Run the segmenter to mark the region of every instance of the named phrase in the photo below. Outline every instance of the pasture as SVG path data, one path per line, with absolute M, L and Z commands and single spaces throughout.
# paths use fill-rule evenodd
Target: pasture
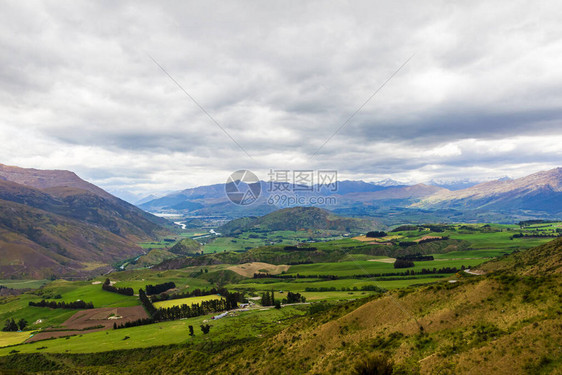
M 167 308 L 175 306 L 180 306 L 185 304 L 189 306 L 193 304 L 198 304 L 204 301 L 222 299 L 222 297 L 218 295 L 209 295 L 205 296 L 199 296 L 177 299 L 173 299 L 154 303 L 155 308 Z

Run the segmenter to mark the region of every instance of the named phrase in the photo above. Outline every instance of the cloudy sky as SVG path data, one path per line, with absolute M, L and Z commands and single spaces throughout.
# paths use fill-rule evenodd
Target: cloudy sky
M 517 177 L 562 165 L 562 7 L 559 2 L 471 1 L 458 6 L 449 1 L 402 2 L 250 1 L 145 2 L 83 1 L 2 1 L 0 9 L 0 163 L 42 169 L 68 169 L 122 197 L 128 192 L 141 195 L 225 181 L 232 170 L 250 169 L 266 180 L 269 169 L 337 169 L 340 179 L 361 179 L 372 181 L 388 178 L 411 182 L 469 178 L 479 180 L 505 176 Z M 199 108 L 186 92 L 205 110 Z M 217 123 L 236 141 L 230 139 Z

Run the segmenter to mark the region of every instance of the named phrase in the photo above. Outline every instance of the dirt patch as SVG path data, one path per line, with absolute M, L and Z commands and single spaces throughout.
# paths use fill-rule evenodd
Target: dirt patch
M 243 276 L 248 277 L 253 277 L 254 273 L 259 273 L 265 271 L 270 274 L 279 274 L 289 269 L 289 265 L 274 265 L 266 263 L 260 262 L 252 262 L 229 267 L 228 269 L 233 271 Z
M 91 285 L 97 285 L 103 283 L 100 281 L 95 281 L 91 283 L 93 284 Z
M 473 275 L 479 275 L 477 276 L 484 275 L 485 273 L 485 272 L 481 270 L 477 270 L 465 269 L 464 272 Z
M 94 309 L 83 310 L 76 313 L 61 325 L 64 331 L 53 331 L 41 332 L 28 339 L 26 342 L 32 342 L 50 338 L 67 336 L 71 335 L 88 333 L 112 328 L 114 323 L 122 324 L 129 321 L 133 321 L 142 318 L 148 318 L 148 315 L 142 306 L 134 306 L 132 307 L 98 308 Z
M 403 238 L 402 237 L 402 236 L 395 235 L 382 237 L 380 238 L 367 237 L 364 235 L 360 235 L 362 236 L 357 236 L 352 238 L 352 239 L 364 242 L 377 243 L 385 244 L 389 241 L 393 239 Z
M 394 258 L 384 258 L 380 259 L 371 259 L 367 261 L 369 261 L 385 263 L 394 263 L 396 259 Z

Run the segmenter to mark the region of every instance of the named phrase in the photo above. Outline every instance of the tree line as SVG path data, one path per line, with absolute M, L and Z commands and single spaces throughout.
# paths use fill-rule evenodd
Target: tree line
M 25 319 L 21 319 L 16 323 L 14 319 L 13 318 L 11 319 L 7 319 L 3 328 L 2 331 L 7 332 L 16 332 L 16 331 L 25 329 L 28 323 Z
M 238 302 L 242 302 L 244 298 L 243 293 L 234 292 L 232 293 L 225 289 L 221 289 L 221 293 L 222 299 L 203 301 L 200 303 L 195 303 L 190 306 L 186 304 L 179 306 L 174 306 L 167 308 L 156 308 L 143 289 L 139 289 L 139 299 L 146 310 L 150 317 L 138 319 L 134 321 L 124 323 L 119 325 L 115 323 L 113 328 L 117 329 L 130 327 L 149 324 L 160 321 L 174 320 L 199 316 L 214 312 L 218 312 L 237 308 Z
M 155 285 L 146 285 L 146 294 L 149 295 L 159 294 L 168 290 L 176 287 L 175 283 L 173 282 L 168 282 L 164 283 Z
M 401 256 L 397 256 L 396 259 L 404 260 L 417 261 L 431 261 L 435 258 L 431 255 L 425 255 L 418 253 L 415 254 L 413 254 Z
M 340 276 L 327 274 L 321 275 L 302 275 L 298 274 L 286 275 L 273 275 L 265 273 L 258 273 L 254 274 L 254 278 L 258 279 L 261 278 L 272 278 L 291 279 L 308 278 L 330 280 L 347 279 L 368 278 L 390 276 L 404 276 L 420 274 L 447 273 L 455 273 L 466 268 L 463 264 L 460 269 L 453 267 L 448 267 L 428 269 L 422 268 L 424 269 L 418 271 L 410 270 L 402 272 L 375 273 L 367 274 L 359 274 Z
M 102 289 L 106 291 L 120 294 L 129 296 L 133 296 L 134 292 L 133 288 L 129 287 L 126 287 L 120 288 L 112 286 L 109 278 L 108 277 L 102 285 Z
M 54 309 L 60 308 L 63 309 L 91 309 L 95 308 L 92 302 L 87 303 L 83 301 L 65 302 L 48 301 L 42 300 L 40 302 L 36 302 L 30 301 L 28 306 L 41 307 L 48 307 Z
M 518 238 L 555 238 L 560 237 L 560 234 L 550 233 L 536 233 L 528 234 L 518 233 L 520 234 L 515 234 L 511 236 L 511 239 Z

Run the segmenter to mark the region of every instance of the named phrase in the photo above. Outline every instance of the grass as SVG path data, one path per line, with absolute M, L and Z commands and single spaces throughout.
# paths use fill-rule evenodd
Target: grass
M 244 282 L 235 284 L 230 284 L 226 286 L 229 289 L 241 290 L 268 291 L 272 290 L 279 291 L 304 292 L 306 297 L 306 288 L 329 288 L 334 287 L 339 291 L 343 288 L 360 288 L 364 286 L 374 286 L 386 289 L 392 289 L 409 286 L 416 284 L 429 283 L 441 280 L 445 277 L 452 276 L 451 275 L 424 275 L 413 277 L 405 277 L 395 280 L 383 280 L 385 281 L 366 279 L 344 279 L 324 281 L 320 281 L 316 279 L 284 280 L 280 279 L 258 279 L 254 280 L 250 279 Z M 341 297 L 347 296 L 346 292 L 342 292 Z M 329 293 L 327 292 L 317 292 L 320 293 Z
M 39 307 L 32 307 L 28 305 L 29 301 L 38 301 L 38 297 L 26 293 L 17 297 L 11 297 L 4 299 L 4 303 L 0 304 L 0 324 L 2 324 L 8 319 L 13 319 L 17 321 L 22 318 L 28 321 L 29 326 L 28 329 L 33 329 L 44 328 L 50 326 L 58 326 L 69 318 L 79 310 L 54 309 Z M 34 323 L 39 320 L 43 322 L 36 324 Z
M 31 333 L 32 332 L 26 331 L 22 332 L 0 332 L 0 347 L 2 347 L 23 343 L 26 339 L 30 337 Z
M 408 270 L 420 271 L 425 268 L 426 269 L 449 267 L 456 267 L 460 269 L 461 265 L 468 266 L 472 266 L 482 263 L 482 259 L 479 258 L 475 259 L 442 259 L 431 261 L 425 261 L 415 262 L 415 267 L 404 269 L 395 269 L 392 263 L 386 263 L 374 261 L 352 261 L 332 263 L 321 263 L 307 264 L 291 266 L 286 274 L 315 275 L 335 275 L 341 277 L 349 277 L 355 275 L 365 275 L 381 273 L 387 273 L 402 272 Z
M 6 286 L 6 287 L 14 289 L 24 289 L 28 288 L 32 289 L 36 289 L 48 283 L 50 281 L 48 280 L 13 280 L 8 279 L 4 280 L 0 280 L 0 285 Z
M 211 300 L 222 299 L 222 297 L 217 295 L 209 295 L 205 296 L 199 296 L 186 298 L 163 301 L 154 303 L 155 308 L 168 308 L 174 306 L 180 306 L 184 304 L 188 305 L 201 303 L 203 301 L 207 301 Z
M 183 320 L 179 320 L 123 329 L 96 332 L 72 337 L 68 339 L 63 338 L 20 345 L 8 348 L 0 348 L 0 356 L 7 355 L 10 351 L 15 349 L 23 353 L 38 353 L 37 348 L 47 347 L 40 352 L 59 353 L 88 353 L 124 349 L 141 348 L 160 345 L 179 344 L 191 342 L 196 343 L 211 341 L 225 341 L 258 336 L 279 328 L 284 325 L 288 324 L 290 318 L 303 315 L 307 308 L 300 306 L 291 306 L 280 309 L 256 310 L 238 313 L 238 316 L 224 318 L 217 320 L 210 320 L 211 315 L 197 317 Z M 205 322 L 212 326 L 209 335 L 203 335 L 199 326 Z M 195 336 L 189 337 L 188 325 L 193 325 L 195 329 Z M 128 340 L 123 340 L 125 336 L 130 336 Z

